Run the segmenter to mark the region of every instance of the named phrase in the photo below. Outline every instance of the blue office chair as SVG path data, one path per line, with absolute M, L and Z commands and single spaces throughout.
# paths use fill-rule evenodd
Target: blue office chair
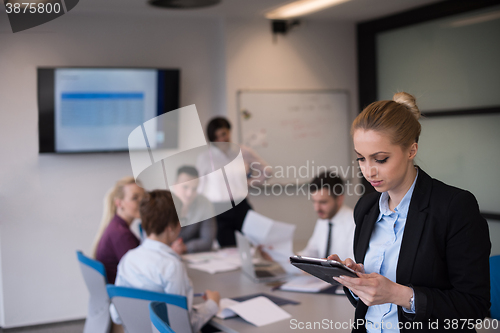
M 500 320 L 500 255 L 490 257 L 490 274 L 491 296 L 491 306 L 490 310 L 491 318 L 495 319 Z
M 152 329 L 153 333 L 175 333 L 169 325 L 167 309 L 166 303 L 160 302 L 151 302 L 149 305 L 150 321 L 151 319 Z
M 149 312 L 149 302 L 154 301 L 166 303 L 169 321 L 169 325 L 174 332 L 181 333 L 192 333 L 186 297 L 178 295 L 160 293 L 139 289 L 107 285 L 108 294 L 122 322 L 124 328 L 127 333 L 151 333 L 152 329 Z
M 107 280 L 105 269 L 103 264 L 84 255 L 81 251 L 76 251 L 82 274 L 90 295 L 88 307 L 88 311 L 83 333 L 108 333 L 111 328 L 111 321 L 109 309 L 110 301 L 106 288 Z
M 142 226 L 142 222 L 138 224 L 138 226 L 140 237 L 141 242 L 147 237 L 144 230 Z

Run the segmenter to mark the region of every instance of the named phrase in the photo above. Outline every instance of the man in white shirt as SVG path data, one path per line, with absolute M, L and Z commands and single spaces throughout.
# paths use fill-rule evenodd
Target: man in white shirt
M 343 204 L 344 200 L 344 182 L 340 177 L 331 172 L 324 172 L 314 178 L 309 187 L 314 208 L 318 216 L 315 228 L 306 248 L 299 253 L 299 255 L 318 258 L 325 258 L 331 254 L 336 254 L 341 258 L 353 258 L 353 244 L 355 225 L 353 217 L 353 210 Z
M 143 228 L 148 236 L 146 240 L 138 247 L 127 252 L 119 262 L 115 285 L 142 289 L 162 293 L 182 295 L 187 297 L 188 307 L 193 332 L 197 332 L 218 312 L 220 296 L 218 292 L 206 290 L 205 294 L 206 302 L 197 305 L 193 309 L 193 287 L 186 270 L 178 254 L 170 247 L 177 238 L 181 229 L 174 205 L 172 195 L 169 191 L 161 190 L 156 190 L 148 193 L 145 199 L 140 203 L 140 211 Z M 122 323 L 113 305 L 110 309 L 113 321 L 118 324 Z

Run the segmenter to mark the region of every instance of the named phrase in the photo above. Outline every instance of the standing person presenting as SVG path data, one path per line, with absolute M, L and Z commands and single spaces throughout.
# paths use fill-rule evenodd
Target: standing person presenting
M 231 162 L 240 152 L 231 145 L 231 125 L 227 119 L 220 117 L 216 117 L 211 120 L 207 127 L 207 136 L 210 142 L 214 142 L 209 153 L 205 153 L 199 156 L 197 163 L 197 168 L 201 177 L 214 171 L 213 166 L 224 166 Z M 245 146 L 240 145 L 243 160 L 244 160 L 247 177 L 246 183 L 241 183 L 240 179 L 232 179 L 232 186 L 231 190 L 232 200 L 236 202 L 245 197 L 248 185 L 260 185 L 264 180 L 272 175 L 271 168 L 251 149 Z M 242 225 L 248 210 L 252 209 L 246 198 L 231 209 L 217 215 L 217 239 L 221 247 L 236 246 L 235 231 L 241 231 Z M 213 184 L 206 178 L 200 178 L 200 182 L 198 192 L 202 194 L 210 200 L 214 205 L 216 212 L 221 211 L 220 207 L 227 207 L 228 203 L 224 201 L 227 196 L 226 188 L 222 188 Z
M 432 332 L 445 332 L 453 330 L 474 330 L 473 323 L 486 317 L 490 304 L 489 257 L 491 246 L 487 222 L 481 217 L 476 199 L 470 192 L 447 185 L 431 177 L 414 164 L 421 127 L 418 120 L 420 116 L 414 97 L 406 93 L 396 93 L 393 101 L 380 101 L 370 104 L 353 122 L 351 132 L 353 136 L 354 146 L 362 173 L 377 191 L 361 198 L 355 207 L 354 216 L 356 226 L 354 242 L 354 259 L 331 255 L 329 259 L 339 260 L 358 272 L 358 278 L 342 277 L 335 279 L 349 289 L 345 292 L 356 308 L 355 319 L 365 323 L 354 328 L 354 332 L 397 332 L 401 331 Z M 457 320 L 465 325 L 453 326 Z
M 330 253 L 335 253 L 344 258 L 353 257 L 353 242 L 355 226 L 353 216 L 353 210 L 343 204 L 344 200 L 344 181 L 338 176 L 330 172 L 324 172 L 315 177 L 310 184 L 309 188 L 313 205 L 318 217 L 313 233 L 305 249 L 300 252 L 300 255 L 305 256 L 319 258 L 326 258 Z

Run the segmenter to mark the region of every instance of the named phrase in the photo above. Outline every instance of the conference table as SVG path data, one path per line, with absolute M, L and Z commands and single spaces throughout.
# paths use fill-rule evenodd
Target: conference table
M 188 273 L 193 283 L 196 292 L 202 292 L 207 289 L 219 291 L 222 298 L 231 298 L 261 293 L 300 302 L 298 305 L 285 305 L 281 308 L 290 314 L 291 318 L 268 325 L 257 327 L 238 317 L 223 319 L 215 317 L 210 321 L 211 325 L 225 332 L 232 333 L 240 332 L 245 333 L 257 332 L 262 333 L 271 332 L 275 333 L 303 331 L 308 332 L 322 332 L 330 330 L 341 332 L 351 332 L 354 316 L 354 308 L 350 303 L 345 295 L 339 295 L 292 292 L 273 290 L 271 285 L 264 283 L 255 283 L 239 269 L 228 272 L 212 274 L 188 268 Z M 496 322 L 496 327 L 477 329 L 477 333 L 500 332 L 499 322 L 487 317 L 490 325 Z
M 255 283 L 239 269 L 234 271 L 212 274 L 188 268 L 188 274 L 192 280 L 196 292 L 201 292 L 207 289 L 219 291 L 222 298 L 230 298 L 244 296 L 259 293 L 263 293 L 299 302 L 299 305 L 286 304 L 281 308 L 290 314 L 291 318 L 268 325 L 257 327 L 238 317 L 225 319 L 213 318 L 210 323 L 217 328 L 227 333 L 244 332 L 281 332 L 300 331 L 304 330 L 310 332 L 332 329 L 341 332 L 351 332 L 350 324 L 354 317 L 354 308 L 350 303 L 345 295 L 320 294 L 282 291 L 273 289 L 268 283 Z M 313 325 L 316 321 L 316 329 L 307 329 L 308 325 Z

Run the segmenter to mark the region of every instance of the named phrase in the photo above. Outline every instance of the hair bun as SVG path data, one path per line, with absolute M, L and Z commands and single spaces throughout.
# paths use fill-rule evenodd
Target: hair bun
M 414 96 L 405 92 L 397 92 L 393 97 L 393 101 L 394 101 L 405 106 L 410 110 L 417 120 L 421 117 L 421 113 L 416 104 L 416 100 Z

